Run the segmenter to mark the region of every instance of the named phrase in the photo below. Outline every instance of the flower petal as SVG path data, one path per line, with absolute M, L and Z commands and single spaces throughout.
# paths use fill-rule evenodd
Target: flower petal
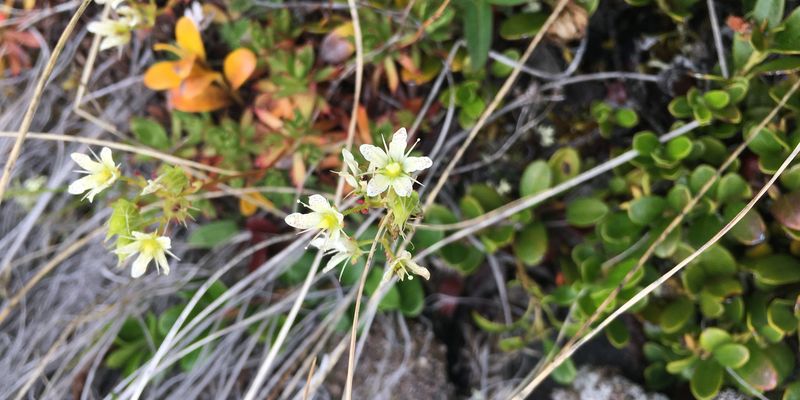
M 101 164 L 93 160 L 87 155 L 80 153 L 72 153 L 70 156 L 74 162 L 75 162 L 82 168 L 87 171 L 92 172 L 97 171 L 102 168 Z
M 367 185 L 367 195 L 371 197 L 376 196 L 382 193 L 388 189 L 390 182 L 390 180 L 386 177 L 384 175 L 376 174 L 369 181 Z
M 360 172 L 358 167 L 358 163 L 355 161 L 354 157 L 351 152 L 343 148 L 342 151 L 343 160 L 344 160 L 350 171 L 354 175 L 358 175 Z
M 302 229 L 304 230 L 317 228 L 321 221 L 323 217 L 318 213 L 310 213 L 308 214 L 294 213 L 289 215 L 285 219 L 285 221 L 288 225 L 298 229 Z
M 177 63 L 170 61 L 164 61 L 160 62 L 157 62 L 147 69 L 144 76 L 144 85 L 152 90 L 162 90 L 171 89 L 179 86 L 182 79 L 176 71 L 176 67 Z
M 68 193 L 75 195 L 81 194 L 95 187 L 95 181 L 93 176 L 85 176 L 71 183 L 68 188 Z
M 406 197 L 410 196 L 412 191 L 413 181 L 410 177 L 406 176 L 402 176 L 392 180 L 391 185 L 397 195 L 402 197 Z
M 309 202 L 308 204 L 309 208 L 315 212 L 323 212 L 330 211 L 332 207 L 330 205 L 328 201 L 323 196 L 318 194 L 313 195 L 309 196 Z
M 100 158 L 103 163 L 106 166 L 110 168 L 115 169 L 116 168 L 116 164 L 114 162 L 111 149 L 107 147 L 103 147 L 101 150 L 100 154 Z
M 403 169 L 406 173 L 410 173 L 423 170 L 432 167 L 432 160 L 428 157 L 408 157 L 403 160 Z
M 170 238 L 165 236 L 161 236 L 156 239 L 157 243 L 158 242 L 162 249 L 167 250 L 171 249 L 171 240 Z
M 331 257 L 331 258 L 326 265 L 322 271 L 322 273 L 326 273 L 332 269 L 345 261 L 349 258 L 349 254 L 339 253 Z
M 184 16 L 179 19 L 176 25 L 175 31 L 176 41 L 181 48 L 188 51 L 192 54 L 197 55 L 204 62 L 206 57 L 204 46 L 198 28 L 190 18 Z
M 143 275 L 146 271 L 148 264 L 152 260 L 152 256 L 142 253 L 140 253 L 138 257 L 134 261 L 132 266 L 131 275 L 133 278 L 137 278 Z
M 367 144 L 362 144 L 359 149 L 362 154 L 366 160 L 370 162 L 370 168 L 383 168 L 387 164 L 389 159 L 387 155 L 384 150 L 376 146 Z
M 389 145 L 389 155 L 393 160 L 398 161 L 403 159 L 405 151 L 407 144 L 407 133 L 405 128 L 400 128 L 393 134 L 392 139 Z
M 156 254 L 156 258 L 157 266 L 161 269 L 159 270 L 165 274 L 163 275 L 168 275 L 170 272 L 168 261 L 164 252 L 160 252 Z

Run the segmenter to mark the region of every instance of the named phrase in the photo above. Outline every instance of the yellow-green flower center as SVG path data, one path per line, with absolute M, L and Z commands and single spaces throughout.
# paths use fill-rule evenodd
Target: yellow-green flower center
M 108 167 L 104 167 L 98 172 L 94 175 L 95 179 L 98 184 L 104 184 L 113 178 L 115 174 L 115 171 Z
M 394 178 L 398 177 L 402 175 L 403 171 L 402 165 L 398 162 L 395 161 L 388 164 L 385 168 L 385 174 L 387 177 Z
M 320 229 L 330 230 L 335 229 L 339 227 L 339 221 L 336 215 L 332 213 L 324 213 L 319 224 Z
M 160 243 L 154 238 L 141 239 L 140 252 L 150 256 L 154 256 L 158 253 L 162 251 Z

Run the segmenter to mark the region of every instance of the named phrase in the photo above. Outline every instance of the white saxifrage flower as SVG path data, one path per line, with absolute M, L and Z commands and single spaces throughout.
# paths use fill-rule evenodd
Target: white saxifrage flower
M 412 256 L 410 252 L 403 250 L 398 255 L 391 263 L 391 268 L 402 282 L 407 275 L 410 280 L 413 279 L 413 275 L 418 275 L 427 280 L 430 279 L 430 275 L 429 271 L 412 260 Z
M 123 46 L 129 42 L 131 38 L 131 33 L 134 23 L 127 19 L 114 20 L 112 19 L 103 19 L 105 20 L 89 22 L 87 30 L 103 38 L 100 45 L 100 50 L 104 50 L 119 46 Z
M 365 189 L 366 183 L 361 178 L 362 173 L 359 168 L 359 166 L 351 152 L 346 149 L 342 149 L 342 153 L 343 159 L 347 167 L 347 171 L 338 173 L 346 180 L 347 184 L 355 189 Z
M 332 256 L 322 271 L 324 274 L 342 263 L 355 262 L 361 254 L 356 242 L 348 237 L 342 236 L 336 241 L 329 244 L 326 253 L 332 255 Z M 320 249 L 326 249 L 326 240 L 322 238 L 317 238 L 311 241 L 311 245 Z
M 294 213 L 289 215 L 285 218 L 285 222 L 292 227 L 306 231 L 316 229 L 321 231 L 314 237 L 316 238 L 323 233 L 327 234 L 324 247 L 326 247 L 333 243 L 337 242 L 342 234 L 343 224 L 343 215 L 334 207 L 321 195 L 316 194 L 310 196 L 308 204 L 303 204 L 313 212 L 308 213 Z
M 371 197 L 379 195 L 391 187 L 398 196 L 405 197 L 410 196 L 412 192 L 412 186 L 415 181 L 411 174 L 428 168 L 432 165 L 432 160 L 427 157 L 413 157 L 409 155 L 414 146 L 406 152 L 407 142 L 407 133 L 405 128 L 401 128 L 393 134 L 390 144 L 386 150 L 372 145 L 364 144 L 360 146 L 361 153 L 370 163 L 368 171 L 372 176 L 367 185 L 367 195 Z
M 93 160 L 87 155 L 79 153 L 72 153 L 70 158 L 85 170 L 77 172 L 89 174 L 71 183 L 68 188 L 68 192 L 75 195 L 87 192 L 84 198 L 88 198 L 92 203 L 94 196 L 111 186 L 120 176 L 119 166 L 114 163 L 111 151 L 108 147 L 104 147 L 100 153 L 100 157 L 94 156 L 98 161 Z
M 142 190 L 141 194 L 142 196 L 155 193 L 160 190 L 166 189 L 160 182 L 162 175 L 153 180 L 148 179 L 146 186 Z
M 156 269 L 168 276 L 170 270 L 166 255 L 168 254 L 177 259 L 177 257 L 168 250 L 172 247 L 170 237 L 160 236 L 155 232 L 151 233 L 145 233 L 136 231 L 132 232 L 133 242 L 121 247 L 114 252 L 126 258 L 127 259 L 138 253 L 138 257 L 134 261 L 132 266 L 131 275 L 134 279 L 143 275 L 146 271 L 148 265 L 152 260 L 156 260 Z
M 120 4 L 124 2 L 124 0 L 95 0 L 95 3 L 103 5 L 110 3 L 112 9 L 113 8 L 117 8 Z

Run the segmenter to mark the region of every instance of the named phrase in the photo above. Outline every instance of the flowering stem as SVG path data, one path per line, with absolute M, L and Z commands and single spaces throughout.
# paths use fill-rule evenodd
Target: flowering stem
M 353 378 L 355 366 L 355 357 L 356 337 L 359 323 L 359 314 L 361 302 L 366 280 L 376 249 L 378 242 L 382 240 L 387 218 L 383 217 L 377 233 L 373 242 L 363 270 L 361 274 L 357 293 L 351 332 L 348 365 L 344 396 L 346 400 L 350 400 L 352 391 Z

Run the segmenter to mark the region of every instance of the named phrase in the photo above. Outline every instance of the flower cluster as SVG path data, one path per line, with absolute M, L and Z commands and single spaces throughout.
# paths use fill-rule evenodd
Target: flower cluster
M 104 38 L 100 44 L 100 50 L 104 50 L 116 47 L 120 48 L 130 42 L 133 30 L 149 28 L 153 26 L 155 18 L 155 6 L 136 3 L 129 5 L 123 5 L 124 0 L 95 0 L 99 4 L 109 4 L 116 14 L 116 18 L 105 18 L 99 21 L 92 21 L 88 26 L 89 31 Z
M 418 197 L 413 189 L 415 174 L 428 168 L 433 164 L 430 158 L 410 155 L 414 147 L 408 148 L 408 136 L 404 127 L 394 133 L 388 146 L 384 143 L 383 148 L 367 144 L 360 145 L 360 153 L 368 163 L 367 168 L 362 170 L 354 155 L 346 149 L 341 150 L 345 168 L 339 174 L 353 190 L 352 194 L 363 198 L 361 204 L 351 209 L 340 212 L 322 196 L 316 194 L 309 197 L 308 204 L 303 204 L 312 212 L 290 214 L 285 218 L 286 224 L 304 231 L 319 230 L 310 244 L 332 255 L 323 272 L 347 261 L 355 263 L 363 253 L 357 242 L 344 232 L 344 216 L 357 211 L 365 211 L 370 208 L 383 208 L 388 211 L 385 217 L 394 229 L 391 236 L 395 237 L 403 231 L 407 218 L 417 210 Z M 391 259 L 392 270 L 402 281 L 407 275 L 411 280 L 415 274 L 429 279 L 430 275 L 427 269 L 412 261 L 410 252 L 403 250 L 396 256 L 392 256 L 390 247 L 384 238 L 375 238 L 382 242 L 384 249 Z
M 138 196 L 158 195 L 161 201 L 168 205 L 171 214 L 165 213 L 161 221 L 176 218 L 174 209 L 180 211 L 180 200 L 188 187 L 188 180 L 179 168 L 168 168 L 166 172 L 153 180 L 135 179 L 126 177 L 121 173 L 120 165 L 115 163 L 112 152 L 108 147 L 103 147 L 99 156 L 93 153 L 94 159 L 82 153 L 72 153 L 70 158 L 84 170 L 78 172 L 86 175 L 68 185 L 68 193 L 75 195 L 81 195 L 91 203 L 98 194 L 110 188 L 119 181 L 133 184 L 142 190 Z M 144 219 L 134 203 L 122 198 L 112 204 L 112 214 L 108 224 L 107 239 L 117 235 L 116 248 L 113 252 L 118 255 L 121 263 L 138 254 L 133 262 L 131 274 L 135 279 L 145 273 L 150 262 L 155 261 L 157 270 L 168 275 L 170 270 L 167 255 L 178 258 L 170 252 L 171 239 L 158 230 L 147 233 L 143 231 L 147 226 L 157 222 Z

